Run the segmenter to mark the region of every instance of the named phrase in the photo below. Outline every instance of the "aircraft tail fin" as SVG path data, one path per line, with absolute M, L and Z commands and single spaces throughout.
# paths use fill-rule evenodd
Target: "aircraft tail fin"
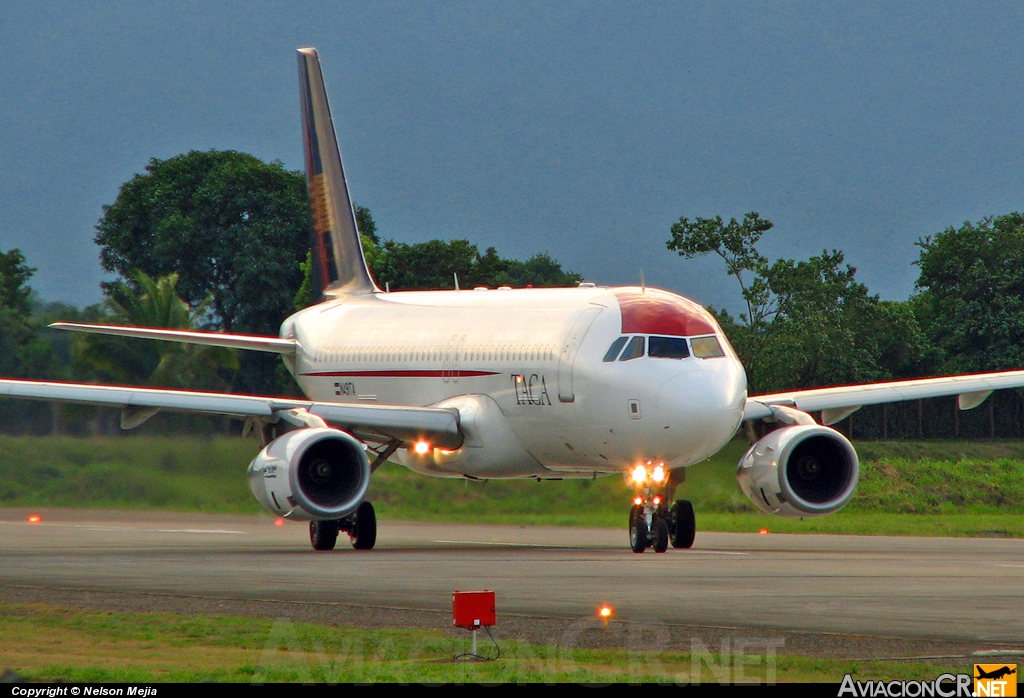
M 368 270 L 363 252 L 337 142 L 317 52 L 312 48 L 298 49 L 299 80 L 306 168 L 312 211 L 311 249 L 312 255 L 312 278 L 314 295 L 328 296 L 356 293 L 373 293 L 379 291 Z

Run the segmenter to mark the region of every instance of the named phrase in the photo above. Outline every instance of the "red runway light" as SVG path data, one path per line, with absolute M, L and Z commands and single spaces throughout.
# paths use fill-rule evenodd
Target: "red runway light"
M 277 518 L 274 523 L 274 525 L 280 527 L 284 525 L 286 521 L 282 518 Z
M 761 528 L 759 531 L 759 535 L 768 535 L 770 531 L 766 528 Z
M 614 613 L 614 609 L 609 605 L 605 604 L 600 606 L 598 610 L 598 614 L 601 619 L 606 620 L 610 619 Z
M 28 522 L 32 524 L 36 524 L 41 522 L 41 516 L 37 515 L 38 514 L 33 514 L 28 517 Z

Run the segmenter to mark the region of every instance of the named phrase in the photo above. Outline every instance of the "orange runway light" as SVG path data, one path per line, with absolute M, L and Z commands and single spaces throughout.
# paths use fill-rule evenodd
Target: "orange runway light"
M 766 528 L 762 528 L 758 531 L 759 535 L 768 535 L 770 531 Z
M 415 453 L 419 455 L 424 455 L 428 453 L 430 449 L 430 444 L 424 440 L 420 440 L 415 443 L 414 448 Z
M 36 514 L 33 514 L 28 517 L 28 522 L 32 524 L 37 524 L 41 522 L 41 516 Z
M 286 521 L 282 518 L 277 518 L 274 523 L 275 526 L 279 527 L 284 526 L 285 522 Z
M 598 614 L 599 618 L 607 624 L 607 623 L 612 617 L 614 613 L 614 609 L 609 605 L 605 604 L 598 607 Z

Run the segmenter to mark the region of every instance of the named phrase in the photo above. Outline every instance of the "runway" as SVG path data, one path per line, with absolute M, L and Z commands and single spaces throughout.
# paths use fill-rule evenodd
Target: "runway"
M 496 591 L 499 614 L 566 619 L 593 618 L 598 604 L 611 603 L 619 620 L 734 628 L 753 633 L 792 632 L 937 639 L 976 646 L 1024 647 L 1024 540 L 699 533 L 693 549 L 636 555 L 628 549 L 626 529 L 618 530 L 380 522 L 377 548 L 367 552 L 353 551 L 342 536 L 334 553 L 312 551 L 305 524 L 274 525 L 274 518 L 165 513 L 41 510 L 42 522 L 28 524 L 29 509 L 0 509 L 0 587 L 56 591 L 69 590 L 252 601 L 339 603 L 351 606 L 450 613 L 452 590 L 490 589 Z

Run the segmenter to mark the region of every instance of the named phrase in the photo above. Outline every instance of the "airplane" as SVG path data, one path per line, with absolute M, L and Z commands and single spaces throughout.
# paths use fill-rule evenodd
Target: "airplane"
M 265 445 L 247 468 L 248 485 L 261 506 L 284 519 L 309 522 L 310 542 L 315 550 L 332 550 L 343 531 L 357 550 L 373 549 L 377 536 L 376 512 L 366 497 L 372 473 L 390 458 L 423 475 L 473 479 L 518 478 L 540 480 L 625 475 L 634 485 L 629 521 L 629 545 L 635 553 L 692 547 L 696 529 L 692 503 L 674 497 L 688 467 L 717 453 L 752 419 L 775 427 L 751 446 L 736 469 L 740 489 L 759 510 L 786 518 L 830 515 L 849 503 L 858 482 L 859 461 L 852 443 L 830 426 L 865 405 L 957 394 L 960 410 L 979 406 L 993 390 L 1024 387 L 1024 370 L 812 389 L 748 397 L 744 368 L 713 315 L 693 300 L 645 285 L 611 288 L 584 282 L 572 288 L 489 288 L 396 292 L 381 291 L 372 278 L 363 255 L 316 49 L 298 50 L 300 93 L 306 166 L 312 212 L 311 242 L 314 288 L 322 291 L 320 301 L 284 319 L 278 338 L 154 328 L 55 323 L 60 329 L 278 353 L 308 399 L 301 399 L 85 384 L 0 380 L 0 396 L 120 407 L 122 428 L 132 429 L 162 410 L 228 415 L 245 421 L 244 433 L 258 433 Z
M 990 672 L 986 672 L 976 665 L 976 670 L 977 674 L 976 679 L 992 679 L 997 680 L 1009 675 L 1016 673 L 1016 668 L 1011 669 L 1008 665 Z

